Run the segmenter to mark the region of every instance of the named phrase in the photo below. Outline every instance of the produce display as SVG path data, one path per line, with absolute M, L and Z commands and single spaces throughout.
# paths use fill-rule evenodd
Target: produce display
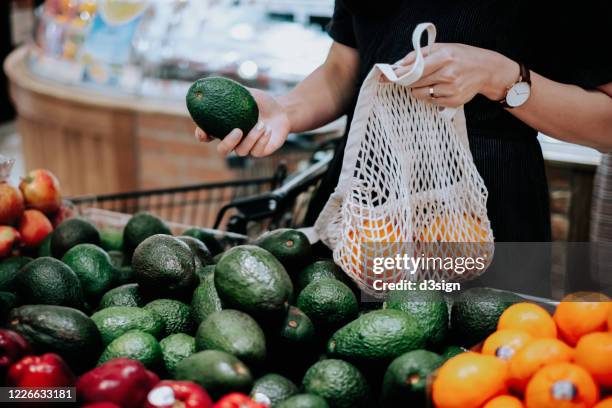
M 19 188 L 2 183 L 0 242 L 0 374 L 4 385 L 23 387 L 76 387 L 78 407 L 164 408 L 331 408 L 406 407 L 471 408 L 609 408 L 612 401 L 612 301 L 601 294 L 579 293 L 567 297 L 550 314 L 549 307 L 531 303 L 516 294 L 488 288 L 472 288 L 453 295 L 431 292 L 393 292 L 385 303 L 361 303 L 359 290 L 331 259 L 318 259 L 302 231 L 284 228 L 265 233 L 248 244 L 226 248 L 203 230 L 193 228 L 173 237 L 166 223 L 151 213 L 134 214 L 121 233 L 98 228 L 86 219 L 69 216 L 69 204 L 62 201 L 57 180 L 45 170 L 30 173 Z

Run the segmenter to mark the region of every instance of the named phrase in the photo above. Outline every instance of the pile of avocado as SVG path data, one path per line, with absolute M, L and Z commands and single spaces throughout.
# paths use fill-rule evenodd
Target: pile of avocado
M 506 307 L 518 300 L 514 295 L 483 288 L 466 291 L 454 298 L 435 292 L 396 292 L 384 303 L 359 303 L 360 292 L 331 259 L 317 259 L 305 235 L 298 230 L 282 229 L 267 232 L 249 244 L 226 248 L 207 230 L 194 228 L 174 237 L 164 222 L 150 213 L 135 214 L 122 231 L 98 229 L 85 219 L 66 220 L 56 228 L 35 258 L 15 257 L 0 262 L 0 309 L 5 325 L 26 337 L 37 351 L 60 353 L 78 375 L 115 357 L 135 358 L 162 377 L 193 381 L 204 387 L 214 399 L 231 392 L 244 392 L 258 401 L 278 408 L 356 408 L 360 407 L 427 406 L 427 379 L 445 360 L 486 338 L 494 330 L 498 318 Z

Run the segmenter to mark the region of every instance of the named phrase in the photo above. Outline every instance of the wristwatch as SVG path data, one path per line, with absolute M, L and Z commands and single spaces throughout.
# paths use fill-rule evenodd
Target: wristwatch
M 518 107 L 526 103 L 530 96 L 531 92 L 531 86 L 530 71 L 523 63 L 519 63 L 520 71 L 519 79 L 514 84 L 507 88 L 507 92 L 505 98 L 500 101 L 504 108 L 513 108 Z

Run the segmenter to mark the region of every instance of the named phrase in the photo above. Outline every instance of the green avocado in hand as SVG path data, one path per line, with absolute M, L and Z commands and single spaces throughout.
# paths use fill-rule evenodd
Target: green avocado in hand
M 189 89 L 186 98 L 187 108 L 195 123 L 210 136 L 222 139 L 235 128 L 241 129 L 244 136 L 256 125 L 259 115 L 259 110 L 255 100 L 247 88 L 235 81 L 226 78 L 216 77 L 201 78 L 193 83 Z

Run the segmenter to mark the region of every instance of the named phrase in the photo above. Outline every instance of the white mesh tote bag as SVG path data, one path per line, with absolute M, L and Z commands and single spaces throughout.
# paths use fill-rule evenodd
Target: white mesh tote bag
M 434 43 L 436 32 L 432 23 L 422 23 L 415 28 L 412 40 L 417 57 L 410 72 L 398 78 L 389 64 L 376 64 L 362 85 L 348 138 L 339 182 L 313 227 L 319 238 L 332 249 L 336 263 L 364 289 L 371 292 L 373 280 L 392 282 L 407 279 L 415 281 L 432 280 L 464 280 L 480 274 L 483 270 L 476 267 L 457 268 L 452 264 L 439 265 L 448 257 L 483 256 L 491 262 L 493 237 L 486 210 L 487 190 L 474 164 L 468 141 L 463 108 L 441 110 L 433 104 L 417 100 L 411 95 L 410 86 L 422 76 L 424 64 L 420 43 L 423 34 L 428 33 L 428 47 Z M 412 255 L 430 258 L 427 267 L 419 266 L 407 276 L 404 269 L 373 273 L 372 266 L 373 257 L 394 256 L 407 243 L 412 250 Z M 440 246 L 422 243 L 459 243 Z M 389 81 L 380 81 L 383 75 Z

